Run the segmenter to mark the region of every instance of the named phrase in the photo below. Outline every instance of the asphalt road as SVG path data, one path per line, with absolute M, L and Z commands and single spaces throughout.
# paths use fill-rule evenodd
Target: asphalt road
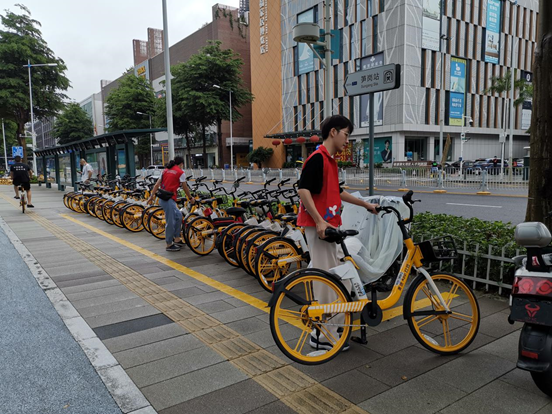
M 418 199 L 422 201 L 414 205 L 414 212 L 430 212 L 436 214 L 442 213 L 469 218 L 475 217 L 487 221 L 501 221 L 505 223 L 510 222 L 515 225 L 525 221 L 525 215 L 527 204 L 527 198 L 496 196 L 483 196 L 468 194 L 447 194 L 422 193 L 414 191 L 414 199 Z M 380 194 L 386 195 L 401 196 L 405 192 L 394 192 L 386 191 Z M 360 194 L 368 195 L 367 191 Z
M 420 212 L 442 213 L 469 218 L 475 217 L 487 221 L 501 221 L 505 223 L 511 222 L 514 226 L 524 221 L 527 204 L 527 197 L 512 197 L 495 195 L 489 196 L 475 195 L 475 189 L 473 193 L 457 194 L 444 193 L 438 194 L 427 192 L 426 188 L 422 193 L 413 188 L 414 194 L 414 199 L 418 199 L 422 201 L 415 204 L 414 209 L 415 213 Z M 237 191 L 237 195 L 244 191 L 254 191 L 263 187 L 259 184 L 247 185 L 242 183 Z M 376 190 L 375 195 L 394 196 L 402 196 L 405 192 L 393 191 L 383 188 L 381 192 Z M 367 196 L 369 191 L 359 191 L 363 196 Z M 269 185 L 270 190 L 276 188 L 274 185 Z M 349 192 L 353 193 L 358 190 L 350 189 Z M 224 187 L 231 188 L 227 183 Z M 210 187 L 213 185 L 209 182 Z

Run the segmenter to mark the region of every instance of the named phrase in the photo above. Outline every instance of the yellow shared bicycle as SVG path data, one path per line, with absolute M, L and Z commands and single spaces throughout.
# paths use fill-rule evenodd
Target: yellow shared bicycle
M 406 225 L 413 219 L 412 190 L 402 197 L 411 214 L 407 220 L 393 207 L 379 207 L 379 211 L 395 214 L 402 232 L 406 253 L 390 294 L 385 299 L 378 299 L 378 280 L 364 286 L 358 272 L 358 267 L 344 242 L 345 237 L 356 235 L 358 231 L 327 229 L 326 234 L 335 242 L 340 244 L 344 253 L 343 264 L 328 271 L 312 268 L 295 271 L 274 285 L 274 292 L 269 303 L 270 308 L 270 326 L 273 337 L 280 350 L 291 359 L 301 364 L 312 365 L 320 364 L 331 360 L 347 345 L 353 326 L 353 313 L 361 313 L 361 327 L 378 325 L 383 320 L 383 311 L 397 305 L 405 290 L 412 270 L 418 274 L 406 291 L 403 302 L 403 316 L 407 321 L 411 331 L 420 344 L 429 350 L 442 355 L 449 355 L 459 353 L 471 344 L 479 330 L 480 314 L 477 299 L 467 284 L 455 275 L 442 272 L 430 273 L 423 267 L 424 263 L 455 258 L 457 253 L 452 237 L 448 236 L 415 244 Z

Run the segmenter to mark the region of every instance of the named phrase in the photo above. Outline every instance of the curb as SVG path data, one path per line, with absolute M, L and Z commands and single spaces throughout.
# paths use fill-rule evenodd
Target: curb
M 157 412 L 152 406 L 111 353 L 54 282 L 1 216 L 0 218 L 0 226 L 29 269 L 31 273 L 52 304 L 54 308 L 75 340 L 79 345 L 102 381 L 115 402 L 124 414 L 156 414 Z

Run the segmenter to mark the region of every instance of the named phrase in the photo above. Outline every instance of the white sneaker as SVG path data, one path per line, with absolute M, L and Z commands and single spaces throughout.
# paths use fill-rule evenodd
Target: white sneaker
M 330 350 L 334 347 L 328 342 L 324 342 L 319 340 L 315 337 L 311 335 L 310 336 L 309 345 L 315 349 L 319 349 Z M 350 346 L 348 340 L 343 347 L 342 352 L 349 350 Z

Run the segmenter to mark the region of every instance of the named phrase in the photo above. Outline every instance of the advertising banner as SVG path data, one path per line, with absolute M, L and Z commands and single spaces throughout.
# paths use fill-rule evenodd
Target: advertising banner
M 523 102 L 522 107 L 522 114 L 521 129 L 525 130 L 529 129 L 531 125 L 532 109 L 532 97 Z M 532 84 L 532 74 L 533 73 L 521 70 L 521 76 L 529 86 Z
M 423 20 L 422 25 L 423 25 L 422 32 L 422 48 L 436 51 L 440 51 L 440 39 L 441 17 L 441 0 L 423 0 L 422 13 Z
M 148 60 L 147 60 L 138 65 L 134 67 L 134 72 L 135 76 L 143 78 L 149 81 L 149 67 Z
M 449 106 L 449 125 L 460 126 L 462 125 L 465 103 L 465 95 L 466 89 L 465 85 L 466 81 L 466 60 L 453 57 L 451 59 L 451 70 L 450 74 L 451 84 L 451 88 Z
M 383 137 L 379 138 L 374 138 L 374 164 L 388 164 L 393 162 L 392 145 L 392 137 Z M 369 164 L 369 139 L 363 139 L 364 147 L 364 162 L 366 165 Z
M 500 27 L 501 5 L 501 0 L 488 0 L 487 7 L 486 33 L 485 48 L 484 47 L 485 53 L 484 60 L 489 63 L 498 64 L 500 55 Z
M 383 125 L 383 92 L 374 93 L 374 105 L 375 109 L 374 114 L 374 125 L 379 126 Z M 360 95 L 360 127 L 369 127 L 369 95 Z M 371 56 L 366 57 L 361 60 L 361 66 L 360 70 L 365 70 L 384 65 L 384 56 L 382 52 Z
M 334 159 L 337 161 L 348 162 L 346 161 L 353 162 L 353 151 L 352 153 L 353 147 L 353 143 L 349 142 L 347 146 L 344 150 L 338 152 L 334 155 Z
M 314 70 L 314 55 L 310 48 L 304 43 L 297 43 L 298 65 L 298 75 L 302 74 L 307 73 Z M 314 22 L 314 9 L 311 9 L 297 15 L 297 23 Z

